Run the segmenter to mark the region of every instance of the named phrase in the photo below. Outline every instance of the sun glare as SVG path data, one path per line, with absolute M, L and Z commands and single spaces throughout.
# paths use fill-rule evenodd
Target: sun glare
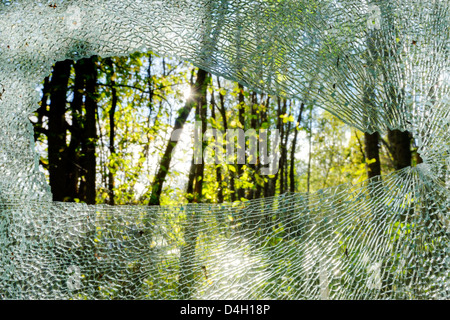
M 183 95 L 185 100 L 187 100 L 191 95 L 191 89 L 189 86 L 187 87 L 183 90 Z

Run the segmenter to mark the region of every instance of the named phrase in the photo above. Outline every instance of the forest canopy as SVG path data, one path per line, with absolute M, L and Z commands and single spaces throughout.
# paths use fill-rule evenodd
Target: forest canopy
M 35 130 L 35 137 L 41 154 L 40 165 L 50 184 L 55 201 L 119 204 L 179 204 L 193 200 L 193 183 L 200 177 L 203 187 L 200 202 L 220 203 L 247 200 L 291 192 L 311 192 L 349 182 L 358 183 L 365 179 L 421 162 L 411 133 L 389 130 L 382 135 L 376 134 L 369 135 L 352 128 L 327 112 L 297 99 L 287 99 L 254 91 L 234 82 L 206 73 L 201 95 L 203 112 L 197 112 L 192 91 L 198 90 L 197 80 L 203 71 L 188 63 L 146 52 L 123 57 L 100 58 L 96 57 L 75 61 L 69 60 L 57 63 L 39 88 L 41 95 L 40 107 L 32 118 Z M 246 139 L 246 162 L 238 164 L 235 153 L 233 160 L 204 165 L 203 174 L 195 173 L 193 133 L 194 122 L 199 119 L 204 122 L 206 128 L 218 130 L 223 136 L 220 148 L 226 153 L 227 144 L 237 144 L 236 140 L 226 142 L 226 130 L 275 129 L 280 132 L 279 162 L 276 174 L 267 176 L 261 175 L 259 154 L 253 162 L 249 154 L 250 140 Z M 177 129 L 184 130 L 176 146 L 171 139 L 171 133 Z M 216 142 L 211 135 L 204 138 Z M 206 156 L 206 143 L 202 151 Z

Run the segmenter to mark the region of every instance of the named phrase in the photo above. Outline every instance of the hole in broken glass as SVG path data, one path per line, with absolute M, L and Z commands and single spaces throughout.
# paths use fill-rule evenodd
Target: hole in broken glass
M 55 201 L 121 204 L 145 204 L 149 202 L 154 188 L 155 176 L 164 174 L 161 167 L 170 164 L 169 170 L 163 179 L 163 191 L 158 195 L 164 204 L 178 204 L 180 198 L 186 200 L 193 155 L 195 124 L 207 127 L 203 131 L 204 194 L 203 200 L 208 202 L 246 200 L 290 192 L 313 191 L 350 182 L 357 183 L 367 179 L 367 165 L 374 162 L 366 161 L 364 134 L 346 125 L 329 113 L 295 99 L 285 99 L 255 91 L 223 78 L 208 74 L 203 116 L 195 105 L 190 105 L 198 76 L 198 69 L 187 63 L 159 56 L 151 52 L 138 52 L 129 56 L 105 58 L 94 57 L 77 60 L 67 60 L 55 63 L 51 73 L 37 89 L 40 95 L 40 106 L 31 118 L 34 126 L 36 147 L 40 156 L 40 170 L 46 175 Z M 264 167 L 261 163 L 261 152 L 267 151 L 258 138 L 254 148 L 251 134 L 258 136 L 266 129 L 269 133 L 268 149 L 275 147 L 275 133 L 279 133 L 278 159 L 272 158 L 272 173 L 264 175 L 260 173 Z M 383 173 L 391 172 L 394 168 L 386 137 L 382 137 L 384 144 L 379 143 Z M 222 158 L 214 158 L 217 145 L 222 138 Z M 175 122 L 183 131 L 176 140 L 173 132 Z M 169 142 L 178 146 L 164 157 Z M 246 151 L 241 159 L 240 146 Z M 239 140 L 241 133 L 246 139 Z M 217 189 L 222 188 L 220 197 Z M 93 140 L 93 148 L 88 147 Z M 189 115 L 180 117 L 183 112 Z

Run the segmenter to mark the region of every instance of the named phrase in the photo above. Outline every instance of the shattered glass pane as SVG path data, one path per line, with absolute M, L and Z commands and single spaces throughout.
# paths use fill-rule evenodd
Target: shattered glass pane
M 182 298 L 281 299 L 448 299 L 450 287 L 449 155 L 450 151 L 449 63 L 450 7 L 448 0 L 355 1 L 351 0 L 280 1 L 270 0 L 169 0 L 11 1 L 1 0 L 0 10 L 0 297 L 5 298 L 129 298 L 168 299 Z M 294 97 L 327 110 L 354 127 L 367 132 L 396 129 L 411 131 L 418 144 L 423 163 L 359 185 L 343 185 L 308 194 L 290 194 L 232 205 L 197 205 L 173 207 L 115 207 L 51 202 L 50 190 L 39 170 L 29 116 L 38 106 L 39 96 L 35 88 L 50 72 L 53 62 L 97 55 L 104 57 L 128 54 L 146 49 L 187 60 L 208 71 L 242 83 L 250 88 L 287 97 Z

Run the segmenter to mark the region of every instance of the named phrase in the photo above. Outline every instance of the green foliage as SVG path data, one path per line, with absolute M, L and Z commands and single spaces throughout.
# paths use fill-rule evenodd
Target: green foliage
M 189 67 L 186 63 L 178 63 L 172 59 L 161 58 L 151 53 L 136 53 L 128 57 L 112 58 L 115 73 L 114 77 L 108 76 L 108 66 L 102 61 L 100 68 L 104 85 L 100 86 L 102 99 L 99 110 L 99 121 L 100 141 L 98 147 L 99 164 L 101 175 L 101 183 L 97 199 L 99 203 L 108 202 L 109 197 L 108 182 L 110 173 L 114 174 L 114 198 L 116 204 L 132 204 L 143 203 L 150 195 L 151 188 L 148 186 L 155 169 L 155 165 L 161 156 L 161 148 L 167 139 L 173 123 L 174 114 L 180 106 L 177 102 L 184 101 L 183 88 L 187 86 Z M 114 113 L 115 137 L 114 153 L 111 153 L 109 142 L 110 126 L 109 113 L 112 106 L 111 91 L 111 81 L 115 81 L 114 87 L 120 100 Z
M 97 203 L 110 203 L 113 196 L 115 204 L 144 204 L 148 202 L 152 188 L 151 182 L 164 152 L 164 147 L 169 138 L 176 115 L 187 99 L 186 93 L 192 78 L 192 66 L 149 53 L 134 53 L 127 57 L 116 57 L 98 60 L 98 107 L 96 151 L 97 161 Z M 236 156 L 230 159 L 235 163 L 206 164 L 203 182 L 203 198 L 205 202 L 218 202 L 218 189 L 222 191 L 225 201 L 237 200 L 237 189 L 246 190 L 242 201 L 255 196 L 258 189 L 261 198 L 274 180 L 274 193 L 286 192 L 291 178 L 288 174 L 292 163 L 290 157 L 293 146 L 293 135 L 297 131 L 298 139 L 294 152 L 294 182 L 296 191 L 307 190 L 308 158 L 311 157 L 309 186 L 311 191 L 348 182 L 358 183 L 366 178 L 366 164 L 371 163 L 363 155 L 362 134 L 354 131 L 327 112 L 312 112 L 312 118 L 303 112 L 301 122 L 297 121 L 300 101 L 285 101 L 273 96 L 257 93 L 245 87 L 241 90 L 237 83 L 218 78 L 208 87 L 208 127 L 223 131 L 226 124 L 228 129 L 255 129 L 258 135 L 259 129 L 280 130 L 285 134 L 281 145 L 284 150 L 284 173 L 268 176 L 260 175 L 260 165 L 251 165 L 247 156 L 245 165 L 236 165 Z M 192 145 L 177 146 L 172 156 L 177 158 L 167 170 L 169 179 L 163 184 L 161 204 L 175 204 L 186 201 L 187 197 L 185 186 L 192 152 Z M 385 147 L 381 153 L 383 171 L 388 172 L 392 169 L 390 154 Z M 42 151 L 41 166 L 48 167 L 45 138 L 38 134 Z M 111 114 L 114 119 L 114 145 L 110 146 L 111 132 Z M 308 154 L 308 142 L 311 136 L 312 154 Z M 69 88 L 74 86 L 74 73 L 69 81 Z M 82 123 L 81 114 L 71 115 Z M 112 115 L 114 95 L 118 100 Z M 214 104 L 215 115 L 213 118 L 210 104 Z M 226 134 L 222 151 L 226 153 Z M 207 143 L 212 143 L 215 139 L 211 136 Z M 222 180 L 216 180 L 220 172 Z M 281 174 L 285 180 L 281 186 Z M 184 163 L 180 168 L 180 158 Z M 111 180 L 114 184 L 111 192 Z M 243 97 L 243 104 L 238 102 Z M 247 138 L 246 147 L 250 144 Z

